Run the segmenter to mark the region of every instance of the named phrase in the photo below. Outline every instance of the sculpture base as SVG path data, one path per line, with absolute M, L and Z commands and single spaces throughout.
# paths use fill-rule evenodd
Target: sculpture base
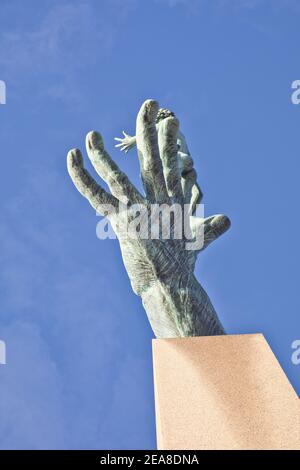
M 157 439 L 158 448 L 162 450 L 178 450 L 233 449 L 237 450 L 256 449 L 300 449 L 300 401 L 265 339 L 261 334 L 245 335 L 159 339 L 153 340 L 153 353 Z

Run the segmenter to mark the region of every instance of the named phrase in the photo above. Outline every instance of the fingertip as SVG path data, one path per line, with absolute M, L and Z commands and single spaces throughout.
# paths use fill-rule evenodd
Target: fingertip
M 158 113 L 159 105 L 157 101 L 153 99 L 149 99 L 145 101 L 144 102 L 141 107 L 140 110 L 139 114 L 142 119 L 144 122 L 149 124 L 154 122 L 157 114 Z
M 162 120 L 161 123 L 160 128 L 162 127 L 171 132 L 175 134 L 177 134 L 179 127 L 179 120 L 175 117 L 173 115 Z
M 92 150 L 97 149 L 103 151 L 104 149 L 104 145 L 102 137 L 100 133 L 96 131 L 91 131 L 87 134 L 86 139 L 86 144 L 87 150 Z
M 150 98 L 144 101 L 142 106 L 148 107 L 149 108 L 155 106 L 159 107 L 158 106 L 158 102 L 154 99 L 150 99 Z
M 231 226 L 231 222 L 228 216 L 224 215 L 225 214 L 221 214 L 216 216 L 215 216 L 213 220 L 213 225 L 216 229 L 217 227 L 218 232 L 223 233 L 227 231 L 230 227 Z
M 225 215 L 223 215 L 223 224 L 225 228 L 226 226 L 225 231 L 229 229 L 231 226 L 231 221 L 229 217 Z
M 83 162 L 82 154 L 81 153 L 79 149 L 75 148 L 69 151 L 67 155 L 67 159 L 68 165 L 72 167 L 75 166 L 82 166 Z

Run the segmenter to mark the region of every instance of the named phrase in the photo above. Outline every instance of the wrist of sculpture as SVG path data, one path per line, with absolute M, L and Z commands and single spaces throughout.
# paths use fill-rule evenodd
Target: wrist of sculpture
M 186 337 L 193 336 L 205 336 L 224 335 L 225 331 L 210 300 L 206 292 L 197 280 L 193 274 L 184 279 L 181 278 L 179 285 L 178 282 L 175 289 L 172 284 L 163 282 L 158 280 L 150 287 L 141 294 L 142 302 L 155 335 L 158 338 Z

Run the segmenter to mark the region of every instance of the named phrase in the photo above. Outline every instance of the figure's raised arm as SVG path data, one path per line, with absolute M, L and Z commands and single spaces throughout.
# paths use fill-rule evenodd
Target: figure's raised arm
M 125 131 L 122 131 L 124 137 L 122 138 L 115 137 L 114 140 L 118 142 L 120 142 L 114 146 L 121 149 L 120 150 L 125 152 L 125 154 L 136 145 L 136 138 L 137 137 L 128 135 Z

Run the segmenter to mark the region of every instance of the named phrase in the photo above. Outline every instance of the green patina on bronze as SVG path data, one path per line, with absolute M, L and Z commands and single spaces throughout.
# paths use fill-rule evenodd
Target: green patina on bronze
M 159 108 L 155 100 L 147 100 L 143 104 L 137 116 L 135 138 L 124 133 L 124 138 L 118 139 L 121 150 L 127 151 L 136 145 L 141 171 L 141 177 L 145 194 L 139 192 L 106 152 L 101 135 L 97 132 L 90 132 L 87 136 L 86 143 L 87 153 L 96 171 L 109 187 L 110 193 L 106 192 L 91 176 L 84 167 L 81 152 L 77 149 L 69 151 L 67 160 L 69 173 L 78 191 L 86 198 L 97 212 L 104 214 L 109 213 L 108 217 L 119 241 L 123 259 L 134 292 L 141 297 L 146 313 L 157 338 L 220 335 L 226 333 L 207 294 L 195 277 L 194 272 L 195 264 L 198 254 L 227 230 L 231 223 L 226 215 L 217 215 L 204 218 L 195 216 L 194 211 L 202 196 L 193 162 L 184 137 L 179 128 L 179 121 L 171 111 Z M 120 219 L 124 214 L 124 209 L 120 210 L 120 203 L 127 204 L 130 218 L 130 205 L 139 204 L 149 208 L 154 204 L 191 204 L 189 217 L 191 233 L 195 238 L 201 227 L 204 232 L 204 243 L 200 250 L 186 250 L 186 238 L 176 239 L 172 236 L 168 239 L 145 239 L 141 237 L 132 238 L 120 230 Z M 106 210 L 107 206 L 114 210 Z

